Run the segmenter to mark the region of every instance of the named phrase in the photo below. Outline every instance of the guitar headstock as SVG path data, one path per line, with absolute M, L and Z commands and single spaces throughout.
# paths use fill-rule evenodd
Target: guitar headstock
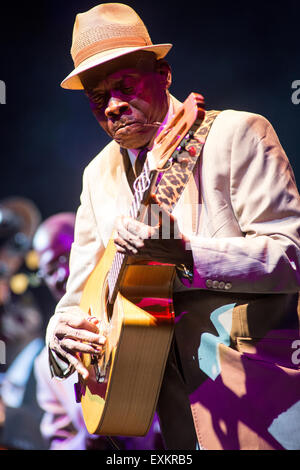
M 191 93 L 178 110 L 167 125 L 156 138 L 152 149 L 147 158 L 151 169 L 162 170 L 177 148 L 197 119 L 203 119 L 205 113 L 204 109 L 205 105 L 203 96 L 196 93 Z

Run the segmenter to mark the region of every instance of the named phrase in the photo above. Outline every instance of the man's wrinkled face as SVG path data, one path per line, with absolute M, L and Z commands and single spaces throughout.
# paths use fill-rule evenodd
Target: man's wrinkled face
M 165 63 L 160 67 L 156 61 L 148 61 L 135 65 L 130 61 L 125 62 L 121 61 L 117 70 L 110 71 L 103 77 L 95 81 L 91 88 L 88 80 L 82 79 L 90 104 L 93 113 L 101 126 L 109 136 L 113 138 L 121 147 L 138 149 L 148 145 L 154 136 L 168 109 L 168 98 L 167 91 L 169 84 L 169 76 L 170 70 Z

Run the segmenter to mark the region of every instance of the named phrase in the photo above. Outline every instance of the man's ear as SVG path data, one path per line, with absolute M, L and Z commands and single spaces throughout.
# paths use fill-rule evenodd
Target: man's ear
M 162 77 L 165 88 L 167 91 L 170 87 L 172 82 L 172 74 L 170 66 L 167 61 L 163 60 L 165 59 L 161 59 L 156 62 L 156 66 L 155 68 L 157 73 L 161 75 Z

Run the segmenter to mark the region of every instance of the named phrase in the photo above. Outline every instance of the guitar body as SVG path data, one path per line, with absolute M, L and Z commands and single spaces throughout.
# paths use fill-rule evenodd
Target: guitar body
M 83 361 L 90 373 L 87 381 L 80 378 L 81 390 L 81 402 L 84 418 L 88 432 L 92 434 L 142 436 L 148 432 L 154 414 L 173 333 L 174 316 L 172 298 L 172 287 L 175 274 L 175 265 L 166 265 L 146 263 L 136 264 L 126 264 L 118 294 L 112 306 L 108 305 L 108 290 L 107 279 L 116 251 L 113 239 L 111 239 L 101 259 L 87 281 L 82 297 L 80 306 L 83 311 L 98 318 L 106 328 L 108 335 L 104 354 L 98 359 L 87 354 L 83 354 Z

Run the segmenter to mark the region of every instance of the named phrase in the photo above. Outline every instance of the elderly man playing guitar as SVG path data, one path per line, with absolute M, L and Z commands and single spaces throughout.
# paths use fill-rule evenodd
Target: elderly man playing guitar
M 144 23 L 132 9 L 124 4 L 101 4 L 76 17 L 71 51 L 75 67 L 62 83 L 63 88 L 84 90 L 97 121 L 112 140 L 84 170 L 81 203 L 76 216 L 75 237 L 70 260 L 70 275 L 66 294 L 58 304 L 47 330 L 51 369 L 54 376 L 67 377 L 76 370 L 79 377 L 77 396 L 85 409 L 87 427 L 90 432 L 145 435 L 157 406 L 166 449 L 272 449 L 297 448 L 299 438 L 288 431 L 299 421 L 299 368 L 291 358 L 299 333 L 298 303 L 300 247 L 300 199 L 288 160 L 270 123 L 263 116 L 234 110 L 204 112 L 202 95 L 192 94 L 182 105 L 170 94 L 171 70 L 165 58 L 172 44 L 153 45 Z

